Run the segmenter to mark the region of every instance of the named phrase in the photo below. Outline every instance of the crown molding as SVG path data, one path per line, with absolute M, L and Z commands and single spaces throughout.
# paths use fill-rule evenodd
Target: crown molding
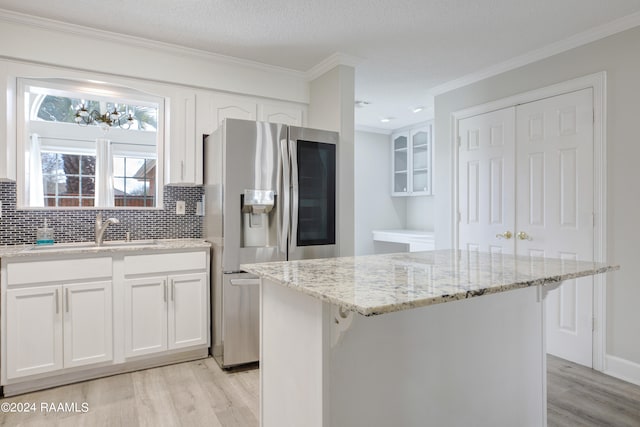
M 358 64 L 362 62 L 362 58 L 338 52 L 336 52 L 331 55 L 320 62 L 306 72 L 305 75 L 308 81 L 312 81 L 325 73 L 339 65 L 343 65 L 350 66 L 355 68 Z
M 124 44 L 149 49 L 160 50 L 169 54 L 184 56 L 190 56 L 209 61 L 255 69 L 263 71 L 279 73 L 305 80 L 307 76 L 305 72 L 230 56 L 159 41 L 92 28 L 83 26 L 6 10 L 0 8 L 0 22 L 2 21 L 29 26 L 51 31 L 70 34 L 104 41 Z
M 354 128 L 355 131 L 365 132 L 372 133 L 388 135 L 391 135 L 394 131 L 390 129 L 385 129 L 369 126 L 356 124 Z
M 432 96 L 436 96 L 474 83 L 555 55 L 630 29 L 640 25 L 640 12 L 636 12 L 610 22 L 577 34 L 560 41 L 529 52 L 500 63 L 493 65 L 475 72 L 434 87 L 428 90 L 428 94 Z

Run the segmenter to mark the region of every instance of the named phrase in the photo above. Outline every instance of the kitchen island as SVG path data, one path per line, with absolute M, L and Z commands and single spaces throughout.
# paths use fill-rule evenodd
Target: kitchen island
M 564 280 L 607 272 L 620 267 L 605 264 L 445 250 L 436 251 L 243 265 L 242 269 L 261 276 L 261 423 L 262 427 L 281 426 L 532 426 L 546 426 L 546 370 L 544 324 L 544 296 Z

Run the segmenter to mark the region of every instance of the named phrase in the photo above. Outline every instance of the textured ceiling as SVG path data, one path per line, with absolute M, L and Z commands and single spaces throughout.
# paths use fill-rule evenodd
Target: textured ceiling
M 0 0 L 0 8 L 75 24 L 161 41 L 302 71 L 307 71 L 334 53 L 339 52 L 361 58 L 356 70 L 356 98 L 372 102 L 367 108 L 356 109 L 356 124 L 392 130 L 425 119 L 431 112 L 412 113 L 409 108 L 433 102 L 427 95 L 429 89 L 525 53 L 565 39 L 640 10 L 640 0 L 261 0 L 139 0 L 133 1 L 57 0 L 53 3 L 31 2 L 20 0 Z M 388 115 L 396 118 L 384 125 L 378 120 Z

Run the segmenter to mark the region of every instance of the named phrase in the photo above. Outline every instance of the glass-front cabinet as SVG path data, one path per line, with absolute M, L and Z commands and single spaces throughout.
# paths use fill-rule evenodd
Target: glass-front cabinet
M 392 196 L 432 195 L 432 124 L 426 124 L 406 131 L 393 134 L 391 139 L 392 153 Z
M 409 133 L 400 133 L 402 134 L 397 134 L 392 137 L 393 180 L 392 184 L 392 192 L 394 196 L 408 195 L 409 187 L 409 175 L 408 171 L 409 161 L 409 151 L 408 149 Z

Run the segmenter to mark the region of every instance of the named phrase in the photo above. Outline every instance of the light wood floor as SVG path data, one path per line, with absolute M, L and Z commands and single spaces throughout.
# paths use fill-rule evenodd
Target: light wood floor
M 142 426 L 236 426 L 249 427 L 258 426 L 259 373 L 257 369 L 223 372 L 212 358 L 109 377 L 3 399 L 0 402 L 35 402 L 38 408 L 35 413 L 0 413 L 0 426 L 121 426 L 125 427 Z M 575 364 L 550 356 L 548 360 L 548 427 L 564 426 L 577 427 L 598 426 L 640 426 L 640 388 Z M 55 403 L 77 402 L 80 409 L 83 402 L 89 403 L 88 413 L 48 413 L 40 411 L 41 402 Z
M 640 387 L 614 378 L 593 370 L 552 356 L 547 356 L 548 374 L 548 427 L 602 427 L 606 426 L 627 427 L 640 427 Z

